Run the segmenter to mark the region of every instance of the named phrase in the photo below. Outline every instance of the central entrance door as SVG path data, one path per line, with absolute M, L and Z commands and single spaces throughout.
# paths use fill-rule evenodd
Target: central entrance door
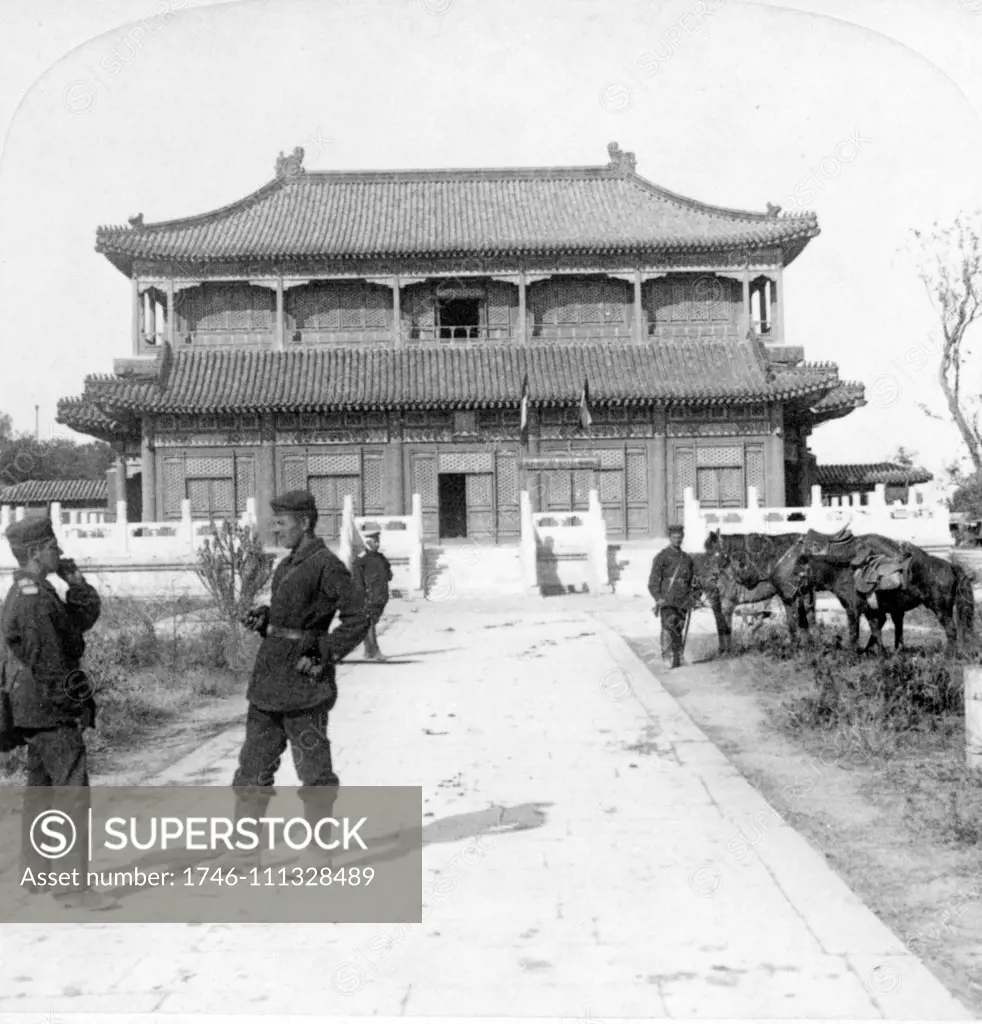
M 441 538 L 467 538 L 466 473 L 439 473 L 438 478 L 438 498 L 439 534 Z

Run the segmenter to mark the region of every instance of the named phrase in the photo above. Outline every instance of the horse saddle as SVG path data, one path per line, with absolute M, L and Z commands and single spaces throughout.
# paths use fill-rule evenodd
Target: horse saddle
M 909 589 L 910 581 L 910 569 L 913 559 L 913 552 L 900 557 L 883 555 L 869 550 L 860 552 L 851 562 L 855 570 L 855 584 L 857 592 L 865 597 L 869 595 L 867 600 L 871 607 L 876 607 L 875 591 L 885 591 L 899 589 Z

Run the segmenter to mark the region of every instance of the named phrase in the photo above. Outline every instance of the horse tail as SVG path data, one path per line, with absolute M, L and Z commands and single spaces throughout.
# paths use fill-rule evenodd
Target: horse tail
M 973 635 L 974 629 L 975 602 L 972 577 L 960 566 L 954 565 L 956 587 L 955 600 L 955 611 L 956 625 L 960 634 L 959 640 L 962 644 L 965 639 Z

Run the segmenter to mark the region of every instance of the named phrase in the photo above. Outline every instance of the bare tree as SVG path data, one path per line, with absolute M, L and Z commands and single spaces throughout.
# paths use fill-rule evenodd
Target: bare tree
M 960 432 L 976 470 L 982 470 L 982 435 L 980 425 L 979 389 L 973 384 L 966 395 L 962 389 L 962 372 L 971 352 L 964 340 L 969 327 L 982 316 L 982 211 L 972 215 L 960 215 L 949 227 L 936 226 L 929 232 L 913 231 L 922 249 L 919 274 L 940 317 L 942 340 L 938 378 L 951 416 Z

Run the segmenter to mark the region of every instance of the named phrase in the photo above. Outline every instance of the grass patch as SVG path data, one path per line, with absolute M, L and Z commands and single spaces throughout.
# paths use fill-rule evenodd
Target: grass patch
M 86 653 L 82 663 L 95 691 L 98 708 L 97 728 L 86 732 L 86 742 L 96 768 L 144 745 L 146 741 L 206 703 L 241 693 L 259 640 L 254 634 L 232 634 L 229 625 L 207 619 L 211 605 L 207 600 L 182 598 L 142 602 L 131 598 L 113 598 L 104 602 L 103 615 L 86 637 Z M 19 778 L 24 769 L 24 747 L 8 755 L 0 755 L 0 777 Z
M 756 688 L 772 696 L 765 709 L 772 724 L 825 763 L 872 768 L 877 776 L 872 788 L 889 781 L 905 794 L 903 814 L 914 831 L 930 833 L 938 842 L 973 846 L 982 841 L 982 775 L 968 768 L 965 756 L 963 664 L 979 664 L 979 652 L 973 648 L 960 663 L 946 657 L 943 640 L 936 636 L 909 643 L 897 653 L 888 648 L 887 656 L 858 655 L 845 645 L 839 631 L 821 623 L 809 638 L 794 643 L 783 627 L 772 625 L 734 637 L 734 651 L 747 659 Z

